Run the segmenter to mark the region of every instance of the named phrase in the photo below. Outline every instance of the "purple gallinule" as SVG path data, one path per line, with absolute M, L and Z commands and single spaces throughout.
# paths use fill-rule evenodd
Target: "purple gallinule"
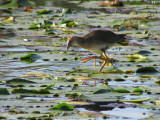
M 114 32 L 107 30 L 95 30 L 82 37 L 74 36 L 72 36 L 68 37 L 67 44 L 67 50 L 72 46 L 78 46 L 82 48 L 86 49 L 92 52 L 101 55 L 98 57 L 99 56 L 94 56 L 82 59 L 83 61 L 84 59 L 84 63 L 92 59 L 96 59 L 96 58 L 104 60 L 104 61 L 100 69 L 99 70 L 100 73 L 101 71 L 106 64 L 108 63 L 112 63 L 111 60 L 111 56 L 110 58 L 107 54 L 106 56 L 105 50 L 106 50 L 112 46 L 116 43 L 119 43 L 125 41 L 125 34 L 115 34 Z

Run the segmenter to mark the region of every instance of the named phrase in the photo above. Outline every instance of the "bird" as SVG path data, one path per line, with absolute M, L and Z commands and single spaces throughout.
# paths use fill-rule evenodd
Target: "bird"
M 90 60 L 95 59 L 99 59 L 103 60 L 103 64 L 102 65 L 98 71 L 99 72 L 101 72 L 103 68 L 107 63 L 111 63 L 113 65 L 111 61 L 113 59 L 107 55 L 105 51 L 117 43 L 121 43 L 125 41 L 125 38 L 126 34 L 117 34 L 109 30 L 95 30 L 93 31 L 92 31 L 86 35 L 82 37 L 76 36 L 69 36 L 67 40 L 67 51 L 68 51 L 70 47 L 76 46 L 89 50 L 89 51 L 100 55 L 101 56 L 93 56 L 82 59 L 83 61 L 84 59 L 84 63 Z

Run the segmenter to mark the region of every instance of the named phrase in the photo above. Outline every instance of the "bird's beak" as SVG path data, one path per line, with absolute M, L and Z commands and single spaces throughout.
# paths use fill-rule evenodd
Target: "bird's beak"
M 67 48 L 66 50 L 67 52 L 70 47 L 70 45 L 68 41 L 67 43 Z

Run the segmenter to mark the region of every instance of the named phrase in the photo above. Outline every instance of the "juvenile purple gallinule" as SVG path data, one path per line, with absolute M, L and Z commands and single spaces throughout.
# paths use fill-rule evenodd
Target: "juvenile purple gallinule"
M 125 35 L 123 34 L 115 34 L 114 32 L 107 30 L 96 30 L 94 31 L 93 31 L 82 37 L 74 36 L 72 36 L 68 37 L 67 44 L 67 50 L 72 46 L 78 46 L 82 48 L 86 49 L 92 52 L 101 55 L 98 57 L 99 56 L 94 56 L 82 59 L 83 61 L 84 59 L 84 63 L 92 59 L 96 59 L 96 58 L 104 60 L 104 61 L 100 69 L 99 70 L 100 73 L 101 71 L 106 64 L 107 63 L 112 63 L 111 60 L 111 56 L 110 58 L 107 54 L 106 56 L 105 50 L 106 50 L 112 46 L 116 43 L 119 43 L 125 41 Z

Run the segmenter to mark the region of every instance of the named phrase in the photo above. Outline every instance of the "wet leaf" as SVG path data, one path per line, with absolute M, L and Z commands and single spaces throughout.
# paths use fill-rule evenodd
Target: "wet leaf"
M 92 93 L 94 94 L 98 94 L 107 93 L 111 91 L 112 90 L 110 90 L 102 89 L 98 90 Z
M 2 7 L 11 8 L 25 7 L 30 6 L 35 6 L 35 2 L 26 0 L 10 0 L 10 1 L 5 3 L 5 1 L 3 5 L 1 5 Z
M 117 89 L 114 91 L 121 93 L 129 93 L 131 92 L 125 89 Z
M 7 17 L 1 21 L 5 22 L 15 22 L 15 17 L 11 16 Z
M 41 56 L 40 56 L 35 53 L 30 53 L 26 55 L 21 57 L 20 58 L 21 61 L 26 61 L 24 62 L 31 63 L 36 61 L 36 60 L 41 58 Z
M 132 70 L 128 70 L 124 73 L 129 74 L 134 73 L 134 71 Z
M 62 13 L 65 14 L 72 14 L 72 10 L 68 8 L 64 8 L 63 10 L 62 8 Z
M 55 84 L 55 82 L 53 82 L 53 84 L 47 86 L 45 89 L 51 89 Z
M 139 54 L 135 54 L 134 55 L 130 55 L 126 56 L 128 57 L 130 62 L 152 62 L 150 59 L 143 56 Z
M 77 27 L 79 25 L 76 21 L 68 20 L 64 20 L 60 23 L 60 27 Z
M 0 88 L 0 95 L 10 95 L 9 91 L 5 88 Z
M 117 81 L 115 82 L 121 82 L 126 80 L 121 78 L 117 78 L 113 80 Z
M 104 73 L 124 73 L 122 70 L 118 69 L 111 69 L 109 70 L 105 70 Z
M 152 52 L 145 50 L 141 50 L 137 52 L 134 54 L 145 55 L 152 54 Z
M 6 84 L 20 84 L 18 83 L 22 84 L 31 83 L 37 83 L 29 80 L 18 78 L 13 78 L 12 80 L 8 80 L 7 79 Z
M 39 26 L 34 24 L 35 25 L 31 25 L 28 29 L 39 29 L 40 27 Z
M 94 87 L 107 90 L 112 90 L 112 88 L 111 88 L 107 85 L 101 83 L 96 86 Z
M 137 93 L 143 93 L 144 91 L 143 90 L 139 88 L 135 88 L 132 92 L 135 93 L 139 92 Z
M 70 105 L 66 103 L 63 103 L 59 104 L 56 106 L 52 108 L 49 109 L 52 110 L 63 110 L 68 111 L 69 109 L 69 111 L 74 109 L 74 106 Z
M 30 77 L 41 77 L 39 78 L 51 77 L 51 75 L 45 73 L 37 72 L 30 72 L 26 73 L 25 75 L 19 76 L 21 77 L 25 77 L 23 78 Z
M 41 94 L 50 94 L 50 92 L 46 89 L 34 90 L 33 88 L 32 90 L 20 88 L 19 89 L 15 88 L 17 89 L 13 89 L 12 92 L 13 93 L 28 93 Z
M 44 10 L 40 11 L 37 11 L 37 14 L 40 15 L 45 14 L 49 14 L 53 12 L 52 10 Z
M 133 103 L 131 102 L 136 103 L 142 103 L 142 102 L 150 100 L 150 98 L 146 98 L 144 99 L 140 99 L 128 100 L 119 100 L 119 102 L 130 102 Z
M 142 68 L 138 68 L 136 71 L 136 73 L 152 73 L 159 72 L 153 67 L 140 67 Z

